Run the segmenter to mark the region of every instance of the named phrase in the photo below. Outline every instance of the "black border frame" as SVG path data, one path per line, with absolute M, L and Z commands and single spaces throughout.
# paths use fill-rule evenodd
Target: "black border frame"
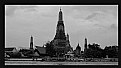
M 95 0 L 79 0 L 81 1 L 77 0 L 72 1 L 62 0 L 42 0 L 44 1 L 36 0 L 2 0 L 1 6 L 0 9 L 1 15 L 0 13 L 1 18 L 0 16 L 1 20 L 0 21 L 1 21 L 0 26 L 1 24 L 1 30 L 2 28 L 0 35 L 1 40 L 0 40 L 2 44 L 1 43 L 0 51 L 1 55 L 0 53 L 0 66 L 7 68 L 15 68 L 13 67 L 18 68 L 33 68 L 48 67 L 56 67 L 54 68 L 58 67 L 62 68 L 63 67 L 67 67 L 71 68 L 75 67 L 73 68 L 77 67 L 82 68 L 80 67 L 85 68 L 118 68 L 120 66 L 120 62 L 119 63 L 119 65 L 35 65 L 37 66 L 33 65 L 5 65 L 4 58 L 4 53 L 5 37 L 5 22 L 4 24 L 5 20 L 5 5 L 118 5 L 118 15 L 119 13 L 118 18 L 119 21 L 118 22 L 118 28 L 119 30 L 120 29 L 119 24 L 120 26 L 120 17 L 119 19 L 120 14 L 120 5 L 118 0 L 97 0 L 99 1 Z M 118 41 L 119 43 L 117 44 L 121 43 L 119 42 L 120 38 L 121 37 L 118 37 Z M 120 31 L 118 30 L 118 33 L 120 33 Z M 120 44 L 119 46 L 119 51 L 120 49 Z M 120 60 L 120 58 L 119 56 L 119 62 Z M 119 34 L 117 34 L 119 35 L 121 34 Z M 120 51 L 119 52 L 120 54 Z

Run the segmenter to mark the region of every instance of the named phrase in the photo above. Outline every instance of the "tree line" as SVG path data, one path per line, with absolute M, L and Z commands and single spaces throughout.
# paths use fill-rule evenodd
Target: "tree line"
M 97 44 L 93 43 L 92 45 L 90 44 L 88 45 L 88 49 L 85 51 L 84 56 L 86 58 L 118 58 L 118 46 L 107 46 L 103 49 L 101 48 L 99 44 Z

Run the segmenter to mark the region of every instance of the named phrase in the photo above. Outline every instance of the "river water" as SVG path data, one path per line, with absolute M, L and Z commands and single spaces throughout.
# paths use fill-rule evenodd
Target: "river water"
M 38 61 L 5 61 L 5 65 L 118 65 L 118 62 L 52 62 Z

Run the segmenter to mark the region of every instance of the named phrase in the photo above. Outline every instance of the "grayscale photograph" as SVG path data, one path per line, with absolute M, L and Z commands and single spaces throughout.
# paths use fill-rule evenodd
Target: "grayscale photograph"
M 5 65 L 118 65 L 118 5 L 5 5 L 5 48 L 4 57 L 5 61 Z

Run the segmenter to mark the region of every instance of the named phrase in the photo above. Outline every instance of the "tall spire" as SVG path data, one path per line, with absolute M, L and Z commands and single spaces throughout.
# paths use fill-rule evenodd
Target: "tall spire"
M 33 38 L 31 34 L 30 43 L 30 49 L 33 49 Z
M 85 41 L 84 48 L 85 46 L 84 50 L 87 50 L 87 38 L 85 36 Z
M 54 39 L 61 39 L 66 40 L 66 38 L 64 26 L 62 15 L 62 11 L 60 7 L 59 16 L 59 17 L 57 25 L 56 34 Z
M 68 43 L 70 43 L 69 40 L 69 36 L 67 32 L 66 41 L 67 39 Z
M 79 42 L 78 45 L 79 47 Z
M 87 38 L 85 36 L 85 44 L 87 44 Z
M 30 42 L 33 42 L 33 38 L 31 34 L 31 37 Z
M 62 11 L 60 6 L 59 17 L 59 21 L 63 21 L 62 16 Z

